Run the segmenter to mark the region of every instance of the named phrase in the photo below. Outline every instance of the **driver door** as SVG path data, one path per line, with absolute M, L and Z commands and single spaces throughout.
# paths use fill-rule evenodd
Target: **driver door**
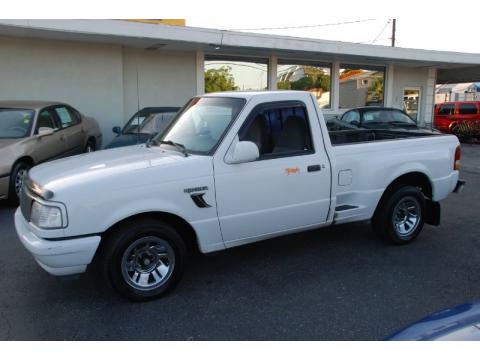
M 308 106 L 301 102 L 288 101 L 280 103 L 264 103 L 254 108 L 238 133 L 238 140 L 254 142 L 259 149 L 260 157 L 255 161 L 238 164 L 227 164 L 223 157 L 215 159 L 215 183 L 218 215 L 223 238 L 226 246 L 232 246 L 257 240 L 297 229 L 316 227 L 327 220 L 330 204 L 331 168 L 321 138 L 313 139 L 311 128 L 315 126 L 315 134 L 320 134 L 319 121 L 309 121 L 308 114 L 314 114 L 313 105 Z

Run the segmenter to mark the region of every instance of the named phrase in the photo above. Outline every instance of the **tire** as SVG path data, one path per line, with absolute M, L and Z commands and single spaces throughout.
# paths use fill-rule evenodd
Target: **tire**
M 19 204 L 19 192 L 23 184 L 23 180 L 28 171 L 31 167 L 31 165 L 23 161 L 18 161 L 14 166 L 12 170 L 10 175 L 9 188 L 8 200 L 11 205 L 16 206 Z
M 373 229 L 376 234 L 388 243 L 396 245 L 403 245 L 412 242 L 420 233 L 423 227 L 426 213 L 425 199 L 421 191 L 416 187 L 405 185 L 401 185 L 381 199 L 380 203 L 372 220 Z
M 93 152 L 96 150 L 95 142 L 93 140 L 89 139 L 87 142 L 86 147 L 85 145 L 84 153 L 88 153 Z
M 155 219 L 145 218 L 126 223 L 116 229 L 104 240 L 105 244 L 100 260 L 105 278 L 116 291 L 128 299 L 135 301 L 146 301 L 158 298 L 168 293 L 178 282 L 182 276 L 185 265 L 187 252 L 183 239 L 170 225 Z

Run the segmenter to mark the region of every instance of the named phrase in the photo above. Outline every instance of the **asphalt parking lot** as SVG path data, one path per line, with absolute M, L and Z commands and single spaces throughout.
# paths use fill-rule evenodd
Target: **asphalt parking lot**
M 440 309 L 480 298 L 480 145 L 464 145 L 462 177 L 468 182 L 462 194 L 451 196 L 442 203 L 442 224 L 438 227 L 426 226 L 420 238 L 411 245 L 400 247 L 386 246 L 373 236 L 369 223 L 348 224 L 275 239 L 210 255 L 200 256 L 194 260 L 179 286 L 165 298 L 147 303 L 130 303 L 106 288 L 90 274 L 77 280 L 62 281 L 50 276 L 39 268 L 17 239 L 12 220 L 14 210 L 0 202 L 0 340 L 288 340 L 372 340 L 381 339 L 417 319 Z

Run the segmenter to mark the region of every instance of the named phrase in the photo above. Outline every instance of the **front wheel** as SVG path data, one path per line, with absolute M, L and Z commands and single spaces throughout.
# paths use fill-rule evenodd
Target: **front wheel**
M 27 163 L 23 161 L 20 161 L 15 164 L 13 168 L 10 177 L 9 190 L 9 194 L 8 198 L 11 205 L 18 205 L 19 201 L 20 193 L 22 189 L 24 180 L 31 166 Z
M 382 239 L 389 243 L 397 245 L 402 245 L 412 242 L 420 233 L 424 225 L 425 213 L 426 209 L 424 196 L 418 188 L 411 186 L 401 186 L 381 201 L 372 220 L 372 224 L 375 231 Z
M 183 241 L 179 234 L 169 225 L 155 219 L 141 219 L 124 225 L 118 228 L 105 239 L 105 253 L 103 257 L 104 274 L 114 289 L 124 296 L 135 301 L 142 301 L 151 300 L 162 296 L 172 289 L 182 276 L 186 255 L 186 249 Z

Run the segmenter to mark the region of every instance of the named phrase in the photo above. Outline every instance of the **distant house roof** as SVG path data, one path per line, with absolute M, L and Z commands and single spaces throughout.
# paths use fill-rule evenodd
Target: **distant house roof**
M 436 89 L 436 93 L 438 94 L 453 93 L 476 92 L 480 92 L 480 82 L 476 82 L 478 83 L 467 83 L 451 84 L 437 85 Z

